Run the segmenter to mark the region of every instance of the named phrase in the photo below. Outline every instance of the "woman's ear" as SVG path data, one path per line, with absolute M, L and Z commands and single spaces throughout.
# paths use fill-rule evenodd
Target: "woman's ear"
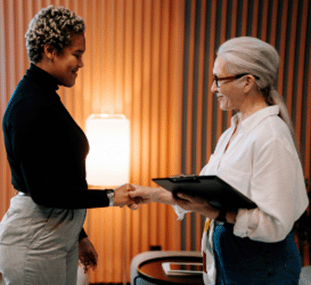
M 44 47 L 44 53 L 48 59 L 52 60 L 52 62 L 56 54 L 55 49 L 49 44 L 45 44 Z
M 244 81 L 245 79 L 244 83 L 245 81 L 244 90 L 246 92 L 248 92 L 255 87 L 256 83 L 255 77 L 253 75 L 249 74 L 247 75 L 245 75 L 245 78 Z

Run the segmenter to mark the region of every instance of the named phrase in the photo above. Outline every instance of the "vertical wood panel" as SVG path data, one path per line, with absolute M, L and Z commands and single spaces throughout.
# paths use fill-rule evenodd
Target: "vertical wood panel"
M 241 36 L 243 36 L 247 35 L 247 24 L 244 23 L 247 23 L 248 17 L 247 18 L 248 14 L 248 5 L 249 1 L 241 1 L 243 2 L 242 5 L 242 19 L 245 20 L 240 23 L 242 24 L 241 31 Z
M 160 74 L 160 51 L 161 19 L 161 1 L 152 1 L 151 30 L 151 44 L 154 48 L 150 49 L 151 55 L 151 60 L 150 93 L 151 105 L 150 112 L 151 118 L 150 120 L 151 124 L 150 149 L 158 149 L 160 144 L 158 138 L 160 134 L 159 122 L 160 106 L 159 94 Z M 150 152 L 150 173 L 151 177 L 159 177 L 159 170 L 157 167 L 158 156 L 156 152 Z M 161 230 L 161 225 L 158 220 L 154 219 L 150 219 L 150 226 L 157 232 Z M 151 244 L 154 245 L 161 243 L 160 239 L 157 235 L 151 234 L 150 241 Z M 150 215 L 153 216 L 157 212 L 158 206 L 154 202 L 150 207 Z M 165 245 L 165 240 L 161 242 Z
M 196 127 L 196 121 L 193 121 L 196 108 L 194 100 L 195 92 L 193 89 L 194 75 L 194 61 L 195 45 L 196 15 L 196 7 L 197 1 L 190 1 L 191 5 L 190 20 L 190 25 L 189 38 L 194 40 L 189 40 L 189 63 L 188 61 L 189 68 L 189 72 L 187 94 L 187 111 L 186 115 L 187 125 L 187 140 L 186 147 L 187 161 L 186 168 L 187 174 L 193 173 L 193 167 L 196 162 L 193 153 L 195 151 L 196 145 L 194 134 Z M 186 215 L 184 224 L 185 228 L 185 238 L 186 236 L 185 250 L 191 250 L 192 246 L 193 238 L 193 232 L 192 227 L 194 214 Z
M 261 34 L 261 39 L 265 41 L 267 40 L 267 34 L 268 20 L 267 22 L 268 16 L 268 12 L 269 0 L 264 0 L 263 3 L 263 12 L 262 19 Z
M 290 30 L 288 32 L 288 37 L 289 45 L 287 50 L 288 54 L 288 65 L 287 72 L 288 70 L 287 92 L 286 101 L 288 110 L 290 115 L 292 114 L 293 110 L 292 111 L 293 97 L 293 87 L 294 81 L 289 79 L 294 77 L 294 64 L 296 49 L 296 45 L 295 39 L 297 28 L 297 17 L 298 1 L 291 1 L 291 21 L 289 22 L 290 26 Z
M 276 32 L 277 24 L 277 17 L 278 3 L 279 5 L 278 0 L 274 0 L 272 7 L 271 24 L 271 31 L 270 44 L 274 46 L 276 46 L 276 40 L 277 36 Z
M 5 53 L 6 49 L 6 44 L 7 40 L 4 36 L 4 32 L 6 27 L 5 22 L 5 3 L 1 2 L 0 5 L 0 18 L 3 19 L 0 23 L 0 93 L 0 111 L 3 115 L 6 105 L 7 100 L 8 102 L 7 95 L 8 91 L 7 90 L 7 72 L 5 72 L 6 68 L 6 59 L 7 57 Z M 1 165 L 0 170 L 0 189 L 5 189 L 5 191 L 1 191 L 0 210 L 0 216 L 2 217 L 8 207 L 9 199 L 10 199 L 9 194 L 10 190 L 6 188 L 9 183 L 7 176 L 8 176 L 8 170 L 7 166 L 6 155 L 3 146 L 3 138 L 2 125 L 1 123 L 0 144 L 0 161 Z
M 286 29 L 288 8 L 288 0 L 284 0 L 283 3 L 282 7 L 281 22 L 281 27 L 280 42 L 279 51 L 280 58 L 284 59 L 285 58 L 285 53 Z M 278 92 L 284 96 L 283 93 L 284 78 L 285 68 L 285 64 L 284 60 L 280 61 L 279 69 L 278 84 L 277 88 Z
M 167 120 L 168 127 L 167 129 L 168 139 L 167 150 L 168 148 L 167 163 L 167 174 L 181 174 L 181 148 L 182 106 L 181 102 L 182 94 L 182 84 L 181 84 L 183 73 L 183 46 L 182 44 L 184 40 L 184 23 L 185 5 L 183 0 L 171 0 L 170 3 L 169 17 L 170 21 L 169 30 L 169 51 L 168 81 L 169 83 L 167 93 L 169 104 L 167 111 Z M 160 236 L 163 240 L 166 239 L 165 250 L 173 249 L 176 250 L 181 250 L 180 225 L 180 221 L 176 222 L 176 215 L 172 208 L 165 206 L 167 210 L 167 221 L 166 234 Z M 158 209 L 161 213 L 161 208 Z
M 186 144 L 182 148 L 182 170 L 196 169 L 198 174 L 200 169 L 208 160 L 221 133 L 230 126 L 231 112 L 226 113 L 219 110 L 218 104 L 211 92 L 213 63 L 215 58 L 215 53 L 219 45 L 229 38 L 239 36 L 254 36 L 268 42 L 277 48 L 281 58 L 276 88 L 284 98 L 295 125 L 296 134 L 301 143 L 301 148 L 306 179 L 310 180 L 310 153 L 311 149 L 310 116 L 310 71 L 310 23 L 310 1 L 306 0 L 289 1 L 267 0 L 235 0 L 231 1 L 221 0 L 214 1 L 198 0 L 186 2 L 191 4 L 186 5 L 186 15 L 194 18 L 186 19 L 185 35 L 190 30 L 194 28 L 205 34 L 205 39 L 196 37 L 194 33 L 190 33 L 185 39 L 185 47 L 191 46 L 192 55 L 189 51 L 189 62 L 184 64 L 184 82 L 192 82 L 194 73 L 199 79 L 204 73 L 204 82 L 199 81 L 203 86 L 205 93 L 202 100 L 196 100 L 199 87 L 191 84 L 184 84 L 184 93 L 183 108 L 184 112 L 182 137 Z M 200 223 L 201 218 L 188 213 L 187 219 L 182 224 L 182 243 L 187 250 L 194 239 L 198 242 L 200 233 L 197 228 Z M 206 67 L 204 71 L 194 64 L 202 43 L 206 52 L 203 56 Z M 204 28 L 195 26 L 195 20 L 201 17 L 202 9 L 198 8 L 206 4 L 206 21 Z M 303 245 L 300 249 L 305 264 L 310 264 L 309 254 L 302 254 L 310 248 Z M 202 122 L 198 121 L 200 116 L 195 117 L 191 112 L 200 113 L 203 106 Z M 207 132 L 201 134 L 205 141 L 199 140 L 201 129 Z M 196 151 L 192 149 L 196 146 Z
M 253 13 L 252 17 L 253 21 L 252 26 L 252 32 L 251 36 L 256 37 L 257 37 L 258 29 L 258 21 L 259 13 L 259 9 L 253 9 Z M 260 6 L 259 5 L 259 0 L 254 0 L 253 6 L 256 7 Z
M 187 136 L 186 143 L 186 159 L 187 163 L 185 167 L 188 174 L 192 173 L 192 149 L 193 145 L 191 142 L 193 130 L 193 126 L 192 122 L 193 118 L 193 89 L 192 91 L 194 77 L 193 70 L 194 63 L 193 59 L 194 53 L 194 46 L 195 42 L 194 38 L 195 34 L 195 17 L 196 1 L 187 1 L 190 3 L 189 24 L 189 40 L 187 45 L 188 47 L 188 56 L 187 62 L 189 70 L 187 84 L 187 102 L 186 117 L 183 118 L 188 121 L 186 121 L 186 132 Z
M 203 99 L 204 95 L 203 93 L 204 87 L 203 89 L 204 83 L 204 57 L 206 30 L 205 32 L 206 16 L 206 1 L 202 1 L 200 9 L 200 21 L 199 23 L 200 27 L 199 29 L 200 33 L 199 37 L 198 54 L 197 59 L 198 57 L 198 73 L 197 86 L 196 86 L 198 94 L 197 99 L 198 105 L 197 117 L 196 146 L 196 169 L 195 173 L 199 173 L 203 166 L 202 163 L 202 151 L 204 147 L 204 144 L 202 144 L 203 120 L 203 112 L 204 114 L 203 105 Z M 201 216 L 198 214 L 196 214 L 195 219 L 197 221 L 195 227 L 195 238 L 193 236 L 194 244 L 193 250 L 200 251 L 201 245 L 201 235 L 202 231 L 201 226 Z
M 199 39 L 198 50 L 197 55 L 198 73 L 196 81 L 196 87 L 198 95 L 197 100 L 199 104 L 197 114 L 197 118 L 198 124 L 197 122 L 196 143 L 197 141 L 196 150 L 196 169 L 195 173 L 198 173 L 202 167 L 202 163 L 201 159 L 203 146 L 201 142 L 203 127 L 202 116 L 203 118 L 203 103 L 202 105 L 203 100 L 204 72 L 204 59 L 205 37 L 205 33 L 206 11 L 206 2 L 202 2 L 200 7 L 201 15 L 199 25 L 199 29 L 200 33 L 198 37 Z
M 306 45 L 306 38 L 307 36 L 300 27 L 307 27 L 308 7 L 308 1 L 304 1 L 301 6 L 301 10 L 300 10 L 302 15 L 299 28 L 298 26 L 297 34 L 299 33 L 300 37 L 295 40 L 299 42 L 299 47 L 297 51 L 298 53 L 298 65 L 296 70 L 299 71 L 305 70 L 304 66 L 306 61 L 306 55 L 305 51 Z M 303 121 L 302 114 L 303 94 L 303 90 L 304 76 L 297 76 L 296 87 L 296 93 L 299 96 L 294 96 L 297 98 L 296 109 L 295 115 L 296 113 L 295 128 L 297 137 L 301 142 L 302 126 L 302 119 Z

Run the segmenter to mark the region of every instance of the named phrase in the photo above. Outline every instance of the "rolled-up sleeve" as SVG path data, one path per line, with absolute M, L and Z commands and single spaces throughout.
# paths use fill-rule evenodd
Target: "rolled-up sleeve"
M 248 237 L 254 240 L 266 242 L 275 242 L 283 240 L 292 229 L 295 222 L 305 210 L 308 204 L 301 165 L 297 154 L 287 147 L 286 143 L 277 138 L 273 137 L 270 141 L 258 142 L 262 145 L 255 145 L 253 155 L 253 174 L 250 183 L 250 187 L 251 199 L 256 202 L 258 208 L 250 210 L 242 209 L 239 210 L 234 228 L 234 234 L 241 237 Z

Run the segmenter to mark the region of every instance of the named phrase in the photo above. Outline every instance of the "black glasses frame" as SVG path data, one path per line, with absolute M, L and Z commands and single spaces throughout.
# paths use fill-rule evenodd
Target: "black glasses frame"
M 224 77 L 217 77 L 217 75 L 213 75 L 213 82 L 215 82 L 217 88 L 221 87 L 219 85 L 219 81 L 228 80 L 233 80 L 241 78 L 246 75 L 249 75 L 249 73 L 244 73 L 242 74 L 235 75 Z M 260 77 L 252 75 L 257 79 L 260 79 L 258 78 Z

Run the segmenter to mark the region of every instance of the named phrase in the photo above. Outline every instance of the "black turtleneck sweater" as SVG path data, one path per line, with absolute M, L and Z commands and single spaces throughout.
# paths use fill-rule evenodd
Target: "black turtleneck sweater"
M 86 136 L 75 122 L 62 103 L 57 93 L 58 83 L 56 79 L 43 70 L 32 64 L 24 77 L 19 83 L 9 102 L 3 118 L 3 128 L 6 151 L 12 175 L 12 184 L 16 190 L 29 193 L 35 203 L 49 207 L 73 209 L 100 207 L 109 206 L 109 200 L 104 190 L 88 190 L 85 178 L 85 161 L 89 148 Z M 86 236 L 83 229 L 79 239 Z

